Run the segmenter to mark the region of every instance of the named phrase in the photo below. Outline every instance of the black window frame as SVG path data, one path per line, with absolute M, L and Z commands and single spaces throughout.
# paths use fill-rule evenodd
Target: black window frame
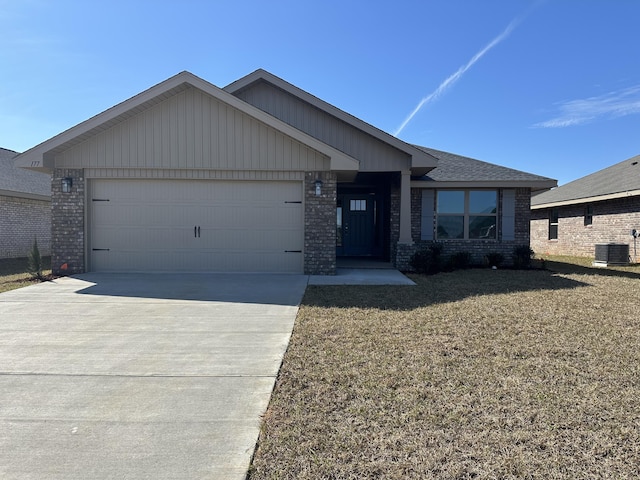
M 552 208 L 549 212 L 549 219 L 548 240 L 557 240 L 558 238 L 559 212 L 558 208 Z
M 585 206 L 584 215 L 584 226 L 591 226 L 593 223 L 593 205 L 589 204 Z
M 439 189 L 435 191 L 435 207 L 434 211 L 435 217 L 435 239 L 439 241 L 458 240 L 470 241 L 485 240 L 498 240 L 497 225 L 498 227 L 500 197 L 498 189 Z M 464 199 L 464 204 L 463 211 L 459 212 L 451 212 L 439 211 L 439 195 L 446 192 L 462 192 Z M 495 194 L 495 211 L 491 213 L 475 212 L 472 209 L 471 200 L 472 192 L 490 192 Z M 443 237 L 439 235 L 439 217 L 459 218 L 462 220 L 462 237 Z M 478 237 L 474 237 L 470 236 L 471 224 L 471 219 L 476 219 L 482 217 L 490 218 L 494 219 L 493 225 L 487 229 L 486 235 Z

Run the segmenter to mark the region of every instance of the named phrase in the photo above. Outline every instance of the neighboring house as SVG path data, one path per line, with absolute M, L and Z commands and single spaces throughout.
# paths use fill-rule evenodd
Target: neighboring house
M 451 251 L 458 249 L 473 251 L 477 257 L 488 251 L 510 252 L 516 244 L 529 244 L 530 191 L 555 187 L 554 180 L 408 144 L 264 71 L 259 70 L 221 89 L 185 71 L 21 154 L 16 162 L 23 167 L 53 173 L 53 269 L 55 273 L 94 271 L 233 271 L 335 274 L 337 256 L 381 258 L 404 270 L 412 253 L 426 242 L 443 241 Z
M 532 197 L 531 246 L 537 253 L 545 254 L 595 257 L 595 244 L 620 243 L 631 245 L 630 252 L 633 259 L 635 238 L 631 234 L 632 230 L 640 230 L 640 155 L 639 155 L 551 190 Z
M 0 147 L 0 259 L 23 257 L 27 257 L 36 238 L 41 255 L 48 255 L 50 251 L 51 225 L 51 176 L 47 174 L 28 171 L 14 166 L 14 159 L 19 153 Z

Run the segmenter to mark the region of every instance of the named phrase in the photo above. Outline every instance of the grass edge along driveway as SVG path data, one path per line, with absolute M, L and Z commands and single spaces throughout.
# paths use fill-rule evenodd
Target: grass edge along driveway
M 414 278 L 418 287 L 308 287 L 267 413 L 249 479 L 391 478 L 640 478 L 640 292 L 640 267 L 604 270 L 548 261 L 550 271 L 470 270 Z

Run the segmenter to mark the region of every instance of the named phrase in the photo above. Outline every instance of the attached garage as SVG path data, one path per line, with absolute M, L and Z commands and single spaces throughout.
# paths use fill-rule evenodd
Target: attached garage
M 335 269 L 335 205 L 338 174 L 354 179 L 360 163 L 353 157 L 185 71 L 36 146 L 18 158 L 19 166 L 52 174 L 52 269 L 57 276 L 86 272 L 249 272 L 308 274 L 334 273 Z
M 302 273 L 304 236 L 303 213 L 303 187 L 300 181 L 250 181 L 134 179 L 91 179 L 89 183 L 89 270 L 102 272 L 123 271 L 165 272 L 169 271 L 246 272 L 267 272 Z

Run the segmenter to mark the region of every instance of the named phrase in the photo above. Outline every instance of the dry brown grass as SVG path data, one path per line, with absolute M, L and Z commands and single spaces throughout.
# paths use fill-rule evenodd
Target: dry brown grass
M 561 274 L 547 271 L 470 270 L 416 278 L 417 287 L 308 287 L 265 420 L 250 479 L 354 479 L 369 478 L 516 479 L 640 478 L 640 268 L 628 268 L 623 271 L 597 270 L 550 263 Z
M 28 258 L 0 259 L 0 293 L 11 290 L 38 283 L 39 281 L 32 278 L 30 274 L 26 273 L 28 269 Z M 43 272 L 46 278 L 51 275 L 50 264 L 50 257 L 43 257 L 43 265 L 47 268 Z

